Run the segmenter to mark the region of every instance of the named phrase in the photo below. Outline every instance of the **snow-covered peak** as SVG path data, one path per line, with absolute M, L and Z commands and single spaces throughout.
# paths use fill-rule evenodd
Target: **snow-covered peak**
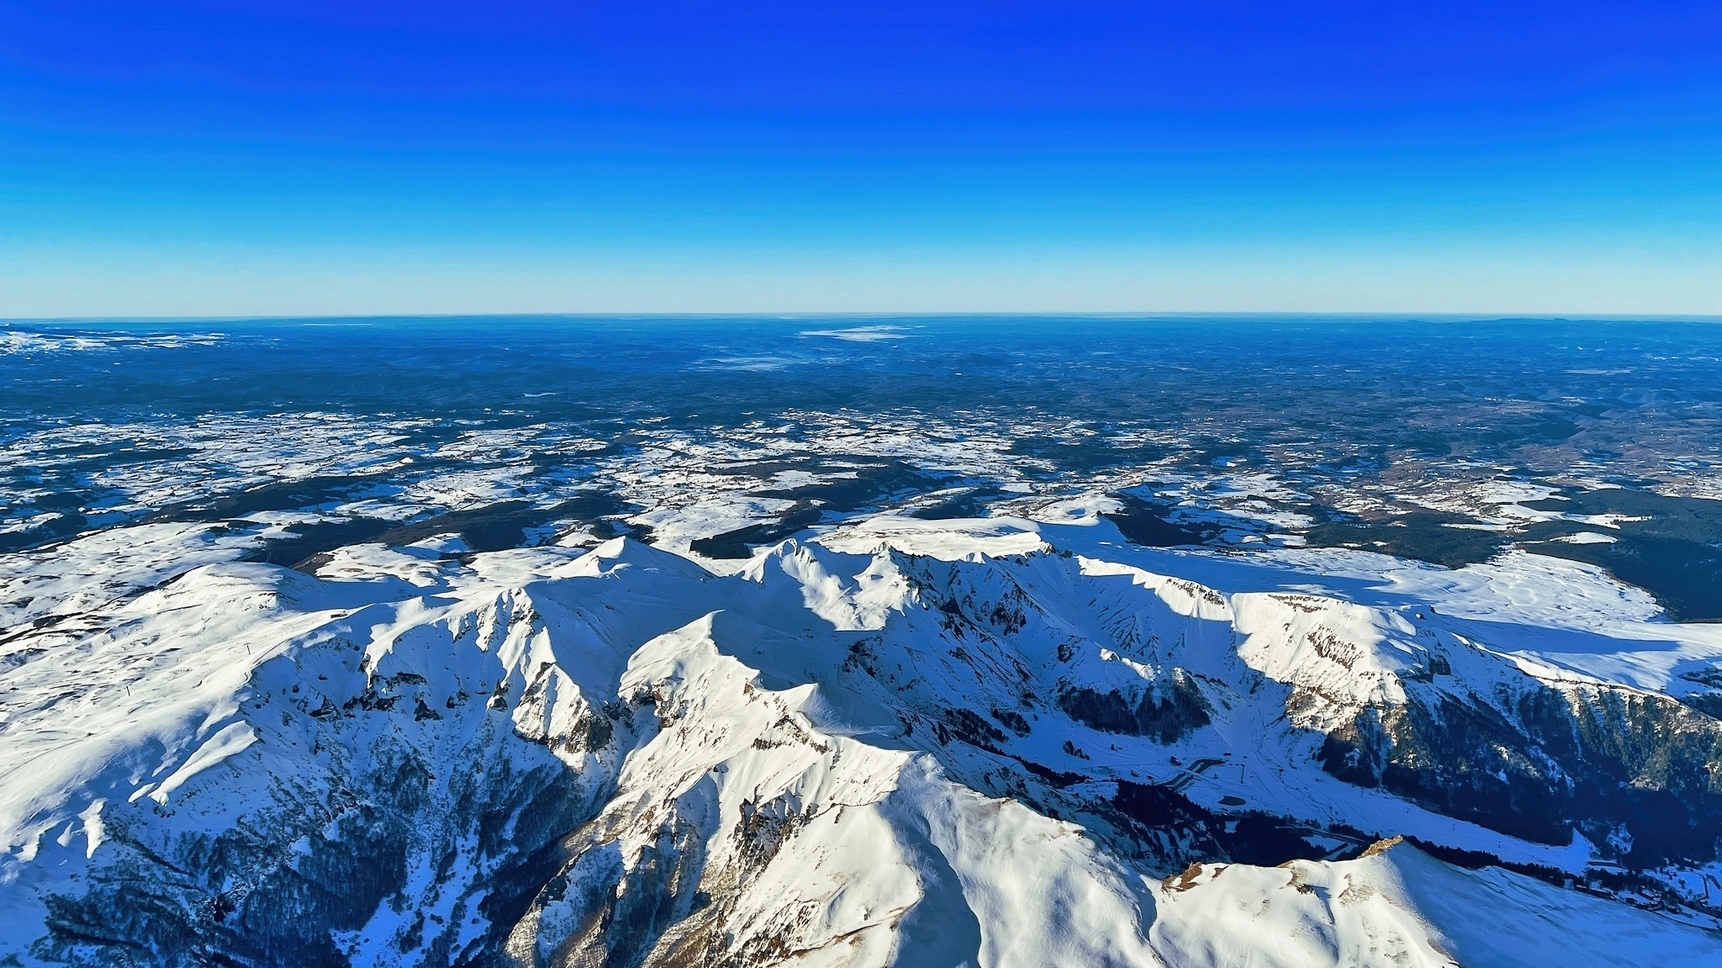
M 1704 873 L 1704 758 L 1722 747 L 1722 725 L 1639 682 L 1571 678 L 1508 648 L 1545 633 L 1535 608 L 1501 603 L 1474 614 L 1413 588 L 1388 558 L 1373 577 L 1350 555 L 1323 579 L 1304 560 L 1126 548 L 1081 506 L 1049 523 L 1019 518 L 938 521 L 884 515 L 775 545 L 728 571 L 636 540 L 475 553 L 439 543 L 351 546 L 319 560 L 315 574 L 215 557 L 171 572 L 167 553 L 135 548 L 111 600 L 29 603 L 0 651 L 0 953 L 43 961 L 104 958 L 105 944 L 154 945 L 166 961 L 249 957 L 247 944 L 366 966 L 500 960 L 577 965 L 608 951 L 633 951 L 636 963 L 1102 964 L 1488 963 L 1486 938 L 1465 934 L 1464 918 L 1545 904 L 1621 937 L 1660 937 L 1673 959 L 1715 950 L 1713 939 L 1662 916 L 1495 868 L 1463 871 L 1404 846 L 1355 857 L 1371 839 L 1396 835 L 1561 881 L 1600 861 L 1626 868 L 1654 856 L 1696 919 Z M 1656 795 L 1695 812 L 1691 836 L 1633 820 L 1638 797 Z M 180 529 L 138 532 L 171 548 L 222 547 Z M 1616 627 L 1589 633 L 1629 653 L 1641 643 Z M 1660 623 L 1697 655 L 1705 633 Z M 1501 964 L 1532 951 L 1501 944 Z

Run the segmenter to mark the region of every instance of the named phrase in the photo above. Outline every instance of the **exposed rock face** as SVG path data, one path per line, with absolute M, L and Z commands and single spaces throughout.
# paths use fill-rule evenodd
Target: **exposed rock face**
M 1058 693 L 1058 707 L 1075 720 L 1100 731 L 1140 737 L 1153 737 L 1166 744 L 1176 742 L 1195 729 L 1210 724 L 1207 703 L 1191 678 L 1180 669 L 1174 669 L 1163 687 L 1156 684 L 1137 693 L 1133 704 L 1130 697 L 1116 690 L 1101 693 L 1086 687 L 1070 688 Z
M 1579 830 L 1602 855 L 1633 865 L 1710 862 L 1721 830 L 1722 724 L 1668 697 L 1604 683 L 1540 680 L 1469 634 L 1398 609 L 1303 593 L 1223 592 L 1200 582 L 1053 550 L 995 558 L 881 546 L 860 554 L 787 542 L 725 578 L 677 556 L 618 538 L 594 551 L 503 552 L 447 561 L 369 546 L 334 554 L 315 578 L 264 565 L 212 565 L 93 617 L 82 644 L 24 659 L 9 675 L 5 729 L 50 744 L 56 770 L 35 775 L 8 761 L 0 960 L 99 965 L 373 965 L 1174 964 L 1192 963 L 1193 927 L 1168 921 L 1166 892 L 1211 883 L 1203 862 L 1324 863 L 1392 832 L 1553 869 Z M 100 673 L 103 691 L 83 696 L 65 690 L 80 662 Z
M 1554 844 L 1569 843 L 1575 828 L 1616 859 L 1647 868 L 1682 858 L 1714 858 L 1716 833 L 1722 826 L 1722 732 L 1716 720 L 1671 699 L 1616 687 L 1565 683 L 1551 686 L 1525 676 L 1502 678 L 1490 693 L 1456 691 L 1413 680 L 1405 683 L 1404 701 L 1369 705 L 1325 737 L 1319 755 L 1323 768 L 1348 782 L 1381 787 L 1445 814 L 1463 818 L 1517 837 Z M 1610 843 L 1612 831 L 1621 826 L 1638 828 L 1629 849 Z

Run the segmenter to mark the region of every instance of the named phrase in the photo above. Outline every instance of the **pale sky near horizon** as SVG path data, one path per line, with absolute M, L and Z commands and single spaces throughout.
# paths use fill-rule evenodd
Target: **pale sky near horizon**
M 1273 311 L 1630 314 L 1722 314 L 1722 8 L 1702 2 L 1292 3 L 1087 0 L 838 4 L 654 2 L 357 2 L 65 0 L 0 7 L 0 317 L 579 312 Z

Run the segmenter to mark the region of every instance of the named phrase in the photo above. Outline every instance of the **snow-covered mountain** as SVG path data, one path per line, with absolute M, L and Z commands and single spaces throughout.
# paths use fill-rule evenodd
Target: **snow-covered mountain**
M 472 554 L 451 540 L 349 546 L 323 558 L 314 575 L 236 558 L 216 527 L 150 525 L 112 529 L 21 561 L 7 574 L 0 656 L 0 964 L 243 965 L 1471 965 L 1721 963 L 1722 725 L 1698 702 L 1722 653 L 1722 628 L 1668 623 L 1645 596 L 1587 565 L 1519 553 L 1455 571 L 1345 550 L 1244 553 L 1137 548 L 1081 502 L 1028 519 L 865 518 L 731 562 L 707 561 L 629 540 Z

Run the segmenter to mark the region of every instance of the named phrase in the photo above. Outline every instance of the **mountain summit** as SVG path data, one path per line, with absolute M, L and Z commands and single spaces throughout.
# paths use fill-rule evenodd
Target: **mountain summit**
M 594 545 L 473 552 L 457 541 L 347 545 L 298 570 L 228 560 L 152 571 L 148 544 L 185 563 L 199 532 L 144 524 L 66 543 L 55 554 L 107 572 L 112 596 L 96 602 L 42 585 L 15 609 L 0 652 L 0 964 L 708 966 L 1358 965 L 1715 964 L 1722 955 L 1712 901 L 1722 816 L 1722 723 L 1672 694 L 1660 657 L 1722 649 L 1713 635 L 1650 615 L 1603 622 L 1627 589 L 1591 566 L 1523 554 L 1455 571 L 1347 550 L 1242 553 L 1133 547 L 1106 519 L 1080 513 L 1057 525 L 1022 519 L 864 518 L 725 564 L 618 538 Z M 113 537 L 130 532 L 139 549 L 122 561 Z

